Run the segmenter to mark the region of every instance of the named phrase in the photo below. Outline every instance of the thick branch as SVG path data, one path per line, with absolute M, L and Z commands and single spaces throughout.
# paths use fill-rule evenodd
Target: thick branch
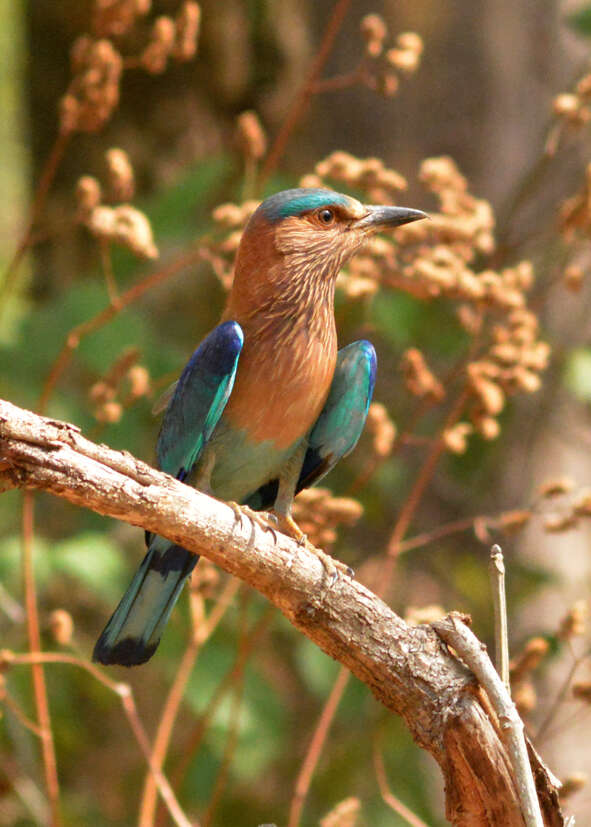
M 440 765 L 446 782 L 447 816 L 454 824 L 473 827 L 480 825 L 523 826 L 512 768 L 499 735 L 498 723 L 469 671 L 450 654 L 430 626 L 410 627 L 361 583 L 340 575 L 334 586 L 327 583 L 323 566 L 314 555 L 280 533 L 275 537 L 244 518 L 240 523 L 228 505 L 196 491 L 125 453 L 89 442 L 74 426 L 44 418 L 0 400 L 0 489 L 11 487 L 42 489 L 78 505 L 154 531 L 206 557 L 262 593 L 283 612 L 292 624 L 364 682 L 383 705 L 402 716 L 418 744 L 430 752 Z M 555 813 L 546 814 L 546 824 L 559 825 L 564 823 L 557 807 Z M 539 772 L 540 784 L 547 784 L 547 777 Z

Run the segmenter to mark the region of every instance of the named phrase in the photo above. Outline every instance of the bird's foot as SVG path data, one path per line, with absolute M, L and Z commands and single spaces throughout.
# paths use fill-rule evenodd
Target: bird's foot
M 275 543 L 277 540 L 277 534 L 275 526 L 272 523 L 274 517 L 267 512 L 259 512 L 255 511 L 246 505 L 240 505 L 232 500 L 227 503 L 232 509 L 238 522 L 242 525 L 243 517 L 248 517 L 254 523 L 266 531 L 270 531 L 273 535 Z
M 231 501 L 227 504 L 232 508 L 237 521 L 241 524 L 245 516 L 264 530 L 272 533 L 276 543 L 278 530 L 295 540 L 300 545 L 305 547 L 318 558 L 332 583 L 336 581 L 339 572 L 351 578 L 355 575 L 353 569 L 331 556 L 323 550 L 315 546 L 308 540 L 306 535 L 299 527 L 291 515 L 282 514 L 275 511 L 256 511 L 245 505 L 240 505 L 235 502 Z
M 334 558 L 323 550 L 315 546 L 308 540 L 306 535 L 299 527 L 291 515 L 281 514 L 273 511 L 270 515 L 276 522 L 278 530 L 296 540 L 300 546 L 304 546 L 319 559 L 332 583 L 336 581 L 339 571 L 349 577 L 354 577 L 354 571 L 349 566 Z

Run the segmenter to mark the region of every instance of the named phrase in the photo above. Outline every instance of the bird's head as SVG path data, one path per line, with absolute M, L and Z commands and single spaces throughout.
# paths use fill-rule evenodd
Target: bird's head
M 280 287 L 288 281 L 310 286 L 314 283 L 333 283 L 341 267 L 372 234 L 428 217 L 421 211 L 402 207 L 365 205 L 352 197 L 326 189 L 298 188 L 280 192 L 264 200 L 253 214 L 245 229 L 237 255 L 235 289 L 240 292 L 256 290 L 254 278 L 263 290 L 263 281 L 267 287 Z

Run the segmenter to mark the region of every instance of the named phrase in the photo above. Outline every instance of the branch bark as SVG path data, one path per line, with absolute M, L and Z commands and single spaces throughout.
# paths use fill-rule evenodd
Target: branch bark
M 82 506 L 162 535 L 207 558 L 265 595 L 301 632 L 365 683 L 384 706 L 403 717 L 416 742 L 439 762 L 445 781 L 447 819 L 462 827 L 494 826 L 523 827 L 515 778 L 494 711 L 471 673 L 452 655 L 431 626 L 409 626 L 360 582 L 340 575 L 334 586 L 326 583 L 324 569 L 317 557 L 284 535 L 265 532 L 246 518 L 238 522 L 231 507 L 183 484 L 131 456 L 88 441 L 75 426 L 41 417 L 0 400 L 0 491 L 13 487 L 43 490 Z M 534 752 L 530 753 L 546 826 L 564 825 L 554 788 Z

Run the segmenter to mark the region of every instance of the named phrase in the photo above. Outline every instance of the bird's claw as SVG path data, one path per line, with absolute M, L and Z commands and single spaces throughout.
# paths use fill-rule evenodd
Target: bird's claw
M 299 527 L 293 518 L 289 515 L 276 514 L 279 530 L 296 540 L 299 545 L 306 548 L 319 559 L 330 581 L 331 587 L 337 581 L 339 572 L 349 577 L 354 577 L 354 571 L 348 566 L 340 561 L 335 559 L 323 550 L 313 545 L 308 539 L 306 535 Z
M 308 539 L 306 535 L 299 527 L 291 515 L 286 515 L 275 512 L 258 512 L 245 505 L 240 505 L 235 502 L 228 502 L 241 526 L 245 515 L 264 530 L 272 533 L 275 542 L 277 542 L 277 531 L 282 532 L 296 541 L 299 546 L 304 547 L 319 559 L 330 581 L 331 587 L 337 581 L 339 572 L 350 578 L 354 578 L 354 570 L 340 561 L 335 559 L 323 550 L 313 545 Z
M 277 532 L 274 526 L 269 523 L 275 517 L 267 512 L 259 512 L 255 511 L 246 505 L 240 505 L 230 500 L 229 504 L 236 516 L 237 521 L 242 525 L 244 515 L 264 530 L 272 533 L 275 542 L 277 542 Z

